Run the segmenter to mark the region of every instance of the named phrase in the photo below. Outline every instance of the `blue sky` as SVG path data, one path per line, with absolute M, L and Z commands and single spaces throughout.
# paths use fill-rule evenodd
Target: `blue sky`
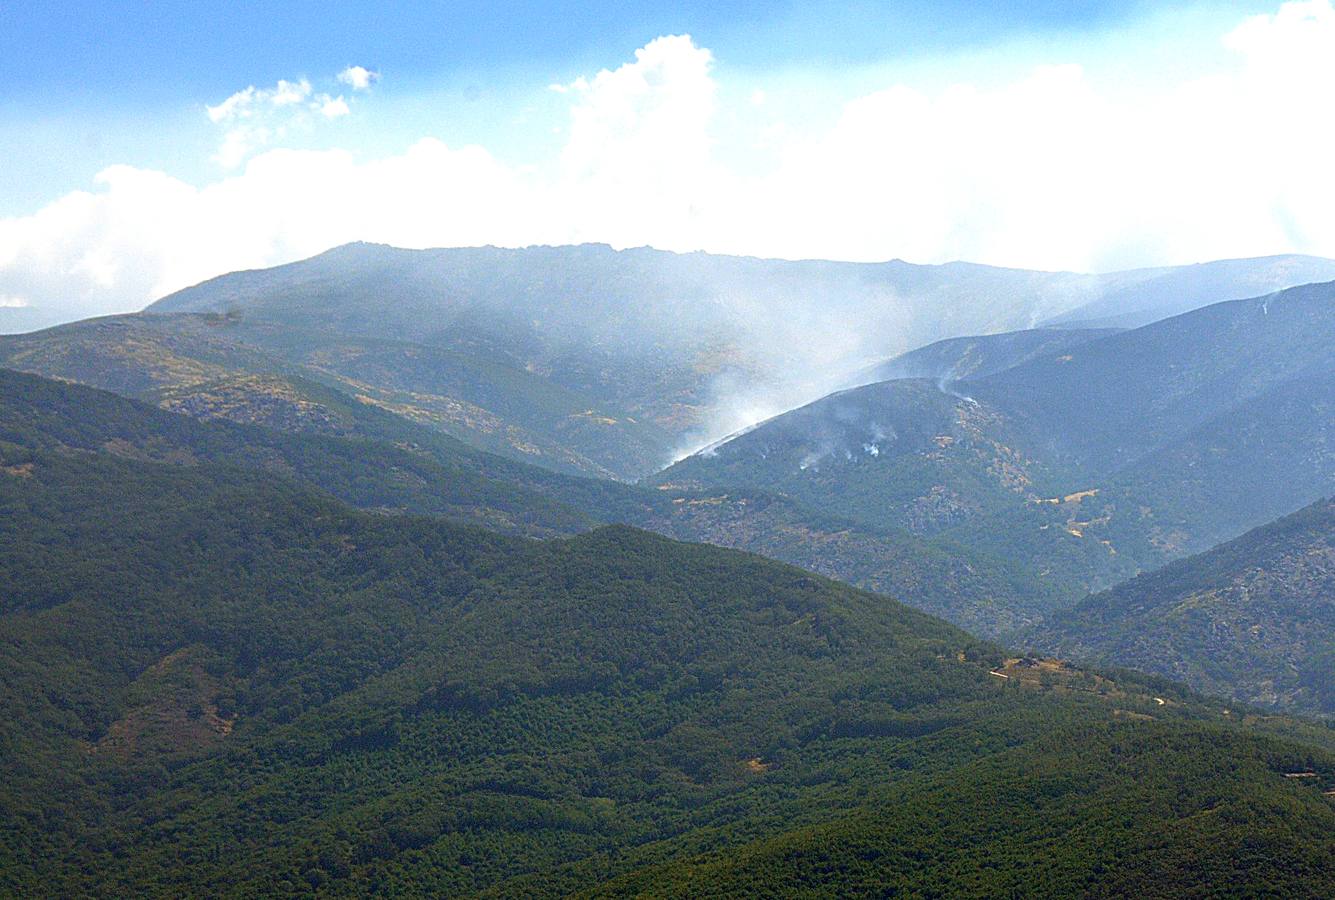
M 404 108 L 419 100 L 463 106 L 458 139 L 482 140 L 495 135 L 495 115 L 465 108 L 613 65 L 658 34 L 691 34 L 731 68 L 755 73 L 796 69 L 841 70 L 985 47 L 1020 37 L 1057 41 L 1130 23 L 1155 7 L 1137 2 L 989 2 L 819 3 L 753 4 L 690 0 L 669 4 L 602 2 L 497 4 L 464 0 L 446 3 L 74 2 L 49 1 L 0 5 L 0 129 L 16 160 L 0 172 L 0 213 L 16 214 L 62 190 L 77 187 L 106 165 L 128 161 L 197 176 L 203 173 L 200 145 L 210 138 L 198 110 L 249 84 L 271 84 L 281 78 L 329 76 L 351 63 L 374 68 L 386 77 L 385 87 Z M 401 137 L 380 123 L 381 146 Z M 1227 9 L 1266 8 L 1259 4 L 1228 4 Z
M 676 3 L 465 3 L 21 3 L 0 5 L 0 315 L 53 318 L 139 307 L 162 292 L 234 267 L 277 263 L 353 238 L 422 245 L 590 241 L 768 255 L 936 261 L 958 258 L 1019 266 L 1096 270 L 1288 251 L 1335 255 L 1328 156 L 1332 131 L 1309 112 L 1329 105 L 1335 71 L 1335 17 L 1329 0 L 1176 4 L 1128 2 Z M 1257 136 L 1292 132 L 1297 152 Z
M 1018 32 L 1038 34 L 1095 29 L 1124 21 L 1154 7 L 1135 2 L 979 2 L 975 0 L 893 3 L 739 3 L 684 0 L 669 4 L 610 2 L 500 4 L 462 0 L 447 3 L 209 2 L 70 3 L 52 2 L 6 4 L 0 24 L 0 76 L 16 98 L 76 105 L 91 99 L 135 103 L 168 103 L 229 90 L 237 83 L 271 81 L 302 68 L 323 72 L 361 59 L 415 81 L 460 77 L 484 77 L 497 68 L 561 69 L 605 64 L 659 34 L 690 33 L 739 65 L 763 67 L 785 62 L 840 64 L 988 42 Z

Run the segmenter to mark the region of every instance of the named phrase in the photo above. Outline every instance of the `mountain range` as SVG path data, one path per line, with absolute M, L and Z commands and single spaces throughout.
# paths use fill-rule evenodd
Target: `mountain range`
M 926 375 L 879 382 L 838 393 L 778 417 L 671 466 L 654 477 L 658 484 L 695 488 L 734 485 L 773 492 L 807 506 L 832 508 L 867 528 L 898 528 L 1016 562 L 1025 576 L 1053 585 L 1047 599 L 1060 604 L 1190 552 L 1198 552 L 1335 491 L 1335 458 L 1329 451 L 1335 388 L 1335 283 L 1289 289 L 1266 297 L 1216 304 L 1141 328 L 1116 332 L 1082 332 L 1069 341 L 1046 331 L 975 338 L 927 348 L 886 366 Z M 976 376 L 953 382 L 950 373 L 976 363 Z
M 1285 256 L 1093 277 L 980 267 L 773 261 L 600 247 L 412 251 L 354 244 L 288 267 L 227 275 L 164 299 L 146 311 L 0 338 L 0 811 L 0 893 L 27 896 L 333 895 L 846 896 L 1329 896 L 1335 893 L 1335 620 L 1332 615 L 1335 470 L 1335 262 Z
M 934 266 L 784 261 L 587 246 L 413 251 L 357 243 L 275 269 L 229 274 L 164 298 L 150 307 L 148 316 L 111 317 L 2 342 L 4 364 L 50 376 L 69 377 L 119 391 L 175 390 L 188 403 L 194 390 L 237 370 L 252 374 L 294 371 L 495 452 L 566 472 L 634 480 L 767 414 L 778 413 L 853 382 L 869 365 L 939 339 L 1025 328 L 1104 297 L 1158 310 L 1169 296 L 1226 299 L 1302 283 L 1329 261 L 1284 257 L 1098 276 L 1005 269 L 961 263 Z
M 0 703 L 0 751 L 8 774 L 0 793 L 3 891 L 28 896 L 325 893 L 560 895 L 574 891 L 695 893 L 702 879 L 728 891 L 772 892 L 797 883 L 901 884 L 916 890 L 1004 892 L 1039 883 L 1049 892 L 1190 892 L 1221 879 L 1254 891 L 1317 896 L 1334 886 L 1335 746 L 1329 731 L 1289 719 L 1240 715 L 1164 681 L 1015 656 L 892 601 L 750 555 L 674 542 L 619 525 L 540 543 L 422 517 L 360 513 L 288 476 L 212 461 L 161 463 L 54 442 L 38 430 L 27 444 L 15 428 L 0 444 Z

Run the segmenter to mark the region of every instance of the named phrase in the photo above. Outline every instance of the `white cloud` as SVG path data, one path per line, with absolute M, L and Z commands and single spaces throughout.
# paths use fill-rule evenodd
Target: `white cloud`
M 0 309 L 10 309 L 25 308 L 31 306 L 30 301 L 23 297 L 12 295 L 0 295 Z
M 269 143 L 271 133 L 267 127 L 242 125 L 228 130 L 223 141 L 213 159 L 220 165 L 228 169 L 236 168 L 256 150 Z
M 200 189 L 163 173 L 116 165 L 98 175 L 96 191 L 71 193 L 31 216 L 0 220 L 0 292 L 28 297 L 37 306 L 58 307 L 70 317 L 140 308 L 147 300 L 227 270 L 255 267 L 310 255 L 337 244 L 365 237 L 411 246 L 506 241 L 513 221 L 524 216 L 523 192 L 512 174 L 478 147 L 451 148 L 427 138 L 397 157 L 358 164 L 348 152 L 272 149 L 250 160 L 240 172 Z
M 80 315 L 137 308 L 169 291 L 228 270 L 277 264 L 356 238 L 409 246 L 556 243 L 590 240 L 763 255 L 940 261 L 956 258 L 1042 268 L 1101 269 L 1290 251 L 1335 254 L 1335 118 L 1326 114 L 1335 77 L 1335 18 L 1329 0 L 1289 4 L 1220 32 L 1229 63 L 1211 72 L 1134 90 L 1101 82 L 1095 71 L 1057 59 L 1016 79 L 927 90 L 897 83 L 848 101 L 820 128 L 785 115 L 782 93 L 766 90 L 763 111 L 752 105 L 753 85 L 735 95 L 756 130 L 741 145 L 764 144 L 771 163 L 752 167 L 720 151 L 715 132 L 740 120 L 722 103 L 713 55 L 684 35 L 654 39 L 624 65 L 551 87 L 569 103 L 567 138 L 558 156 L 509 165 L 482 147 L 452 147 L 427 137 L 402 154 L 360 161 L 349 152 L 281 149 L 294 129 L 317 127 L 327 106 L 342 116 L 347 101 L 292 82 L 238 92 L 207 112 L 225 131 L 218 159 L 235 171 L 200 187 L 160 173 L 119 165 L 99 174 L 94 190 L 73 192 L 29 216 L 0 219 L 0 293 Z
M 325 98 L 320 105 L 319 110 L 321 114 L 326 118 L 332 119 L 344 116 L 350 114 L 350 109 L 348 104 L 342 96 L 334 98 Z
M 264 113 L 266 107 L 281 108 L 299 104 L 311 97 L 313 88 L 307 79 L 294 82 L 279 80 L 273 88 L 259 89 L 252 85 L 235 93 L 216 106 L 206 106 L 206 111 L 211 121 L 221 123 L 250 118 Z
M 1325 114 L 1335 85 L 1335 15 L 1328 0 L 1283 5 L 1275 15 L 1254 17 L 1222 38 L 1234 60 L 1219 71 L 1134 92 L 1098 81 L 1079 65 L 1041 66 L 1014 82 L 991 85 L 960 84 L 931 93 L 901 84 L 848 102 L 833 127 L 818 133 L 784 129 L 778 170 L 753 179 L 733 178 L 740 191 L 710 223 L 709 242 L 718 249 L 784 255 L 875 259 L 896 256 L 923 261 L 958 259 L 1040 268 L 1103 269 L 1295 251 L 1335 256 L 1335 170 L 1325 161 L 1335 157 L 1335 118 Z
M 211 121 L 219 123 L 248 115 L 251 105 L 255 99 L 257 91 L 254 86 L 250 86 L 245 89 L 235 93 L 216 106 L 207 106 L 206 111 Z
M 221 144 L 212 159 L 226 169 L 234 169 L 259 150 L 281 141 L 292 132 L 310 130 L 313 125 L 311 114 L 316 113 L 325 120 L 341 118 L 351 112 L 348 102 L 342 95 L 336 97 L 326 93 L 316 93 L 308 79 L 302 78 L 296 81 L 280 80 L 272 87 L 261 89 L 252 85 L 233 94 L 217 106 L 206 106 L 206 113 L 212 122 L 226 127 Z M 368 79 L 377 76 L 362 69 L 361 73 Z M 350 70 L 346 70 L 337 77 L 341 82 Z
M 268 93 L 266 99 L 275 107 L 289 106 L 301 103 L 311 96 L 312 88 L 309 82 L 304 78 L 297 82 L 289 82 L 281 79 L 272 91 Z
M 354 90 L 367 90 L 373 82 L 379 79 L 379 73 L 360 66 L 348 66 L 337 75 L 337 80 L 341 83 L 349 86 Z
M 553 188 L 560 206 L 583 211 L 579 220 L 572 223 L 573 240 L 604 240 L 610 234 L 618 244 L 652 243 L 673 247 L 691 244 L 700 210 L 699 204 L 722 174 L 711 158 L 710 124 L 717 106 L 712 54 L 685 36 L 660 37 L 635 52 L 635 60 L 614 70 L 603 70 L 591 79 L 579 79 L 566 87 L 574 98 L 567 141 L 560 158 L 561 176 Z

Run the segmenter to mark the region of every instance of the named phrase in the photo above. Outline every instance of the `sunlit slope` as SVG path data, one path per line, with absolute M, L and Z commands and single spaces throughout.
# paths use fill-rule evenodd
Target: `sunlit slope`
M 0 337 L 0 362 L 9 367 L 97 386 L 202 417 L 224 418 L 287 429 L 337 433 L 359 432 L 364 413 L 375 409 L 465 440 L 475 446 L 558 471 L 610 477 L 650 467 L 667 455 L 671 440 L 659 430 L 603 407 L 591 398 L 477 351 L 431 348 L 393 340 L 356 341 L 318 332 L 313 334 L 277 326 L 250 326 L 230 317 L 205 315 L 157 316 L 136 315 L 90 320 L 28 335 Z

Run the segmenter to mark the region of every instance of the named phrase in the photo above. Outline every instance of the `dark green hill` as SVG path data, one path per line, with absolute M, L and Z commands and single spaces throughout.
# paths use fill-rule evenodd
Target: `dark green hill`
M 1031 641 L 1073 656 L 1168 675 L 1207 692 L 1251 703 L 1310 713 L 1335 714 L 1335 510 L 1335 501 L 1324 500 L 1211 550 L 1138 577 L 1055 615 L 1031 634 Z
M 427 514 L 507 532 L 539 537 L 576 533 L 609 522 L 629 523 L 678 538 L 754 551 L 867 587 L 964 624 L 1004 622 L 1014 630 L 1034 621 L 1042 605 L 1025 602 L 1034 587 L 996 561 L 982 559 L 958 547 L 946 552 L 900 531 L 869 532 L 837 516 L 819 515 L 786 500 L 752 490 L 716 494 L 651 490 L 618 483 L 565 476 L 475 450 L 437 432 L 352 401 L 318 385 L 306 385 L 310 397 L 329 395 L 320 408 L 349 415 L 349 436 L 285 432 L 221 420 L 197 421 L 83 386 L 0 369 L 0 439 L 39 448 L 71 448 L 182 465 L 223 463 L 300 479 L 358 507 L 380 512 Z
M 364 515 L 285 480 L 236 468 L 168 466 L 87 453 L 28 449 L 0 444 L 0 759 L 0 891 L 27 896 L 360 893 L 553 895 L 848 816 L 870 816 L 891 834 L 907 829 L 934 850 L 935 870 L 886 858 L 879 877 L 950 886 L 975 863 L 959 828 L 980 827 L 939 784 L 978 798 L 1007 789 L 1026 797 L 1031 782 L 1008 780 L 1011 769 L 1036 773 L 1037 796 L 988 806 L 1040 812 L 987 872 L 992 884 L 1012 883 L 1039 864 L 1074 874 L 1058 888 L 1103 871 L 1151 895 L 1183 883 L 1175 868 L 1150 869 L 1122 851 L 1154 843 L 1158 860 L 1183 858 L 1264 837 L 1230 888 L 1284 887 L 1298 857 L 1315 889 L 1329 881 L 1335 763 L 1329 733 L 1291 722 L 1245 722 L 1168 684 L 1126 675 L 1113 680 L 1053 663 L 1016 660 L 946 624 L 886 600 L 763 559 L 611 527 L 569 540 L 534 543 L 423 519 Z M 1053 747 L 1084 760 L 1116 759 L 1091 785 Z M 1170 805 L 1138 777 L 1155 768 L 1173 785 Z M 1067 846 L 1073 820 L 1083 823 L 1079 844 Z
M 1130 897 L 1271 896 L 1321 899 L 1334 889 L 1335 846 L 1316 836 L 1328 816 L 1330 801 L 1295 778 L 1282 793 L 1272 790 L 1277 745 L 1240 740 L 1235 735 L 1124 724 L 1092 729 L 1077 742 L 1064 733 L 881 793 L 860 813 L 832 823 L 796 830 L 746 846 L 658 866 L 586 892 L 585 896 L 725 897 L 824 896 Z M 1257 820 L 1261 805 L 1275 815 Z M 1253 828 L 1236 828 L 1238 821 L 1254 822 Z
M 224 463 L 306 481 L 360 508 L 399 513 L 427 514 L 538 537 L 581 532 L 606 519 L 594 518 L 602 485 L 588 483 L 587 490 L 571 490 L 579 509 L 552 497 L 567 482 L 579 489 L 587 487 L 581 482 L 568 482 L 553 473 L 490 457 L 443 436 L 374 410 L 355 410 L 349 436 L 285 432 L 227 421 L 200 421 L 80 385 L 54 381 L 0 368 L 0 440 L 40 449 L 73 449 L 190 466 L 203 463 Z M 325 408 L 336 414 L 349 404 L 332 395 Z

